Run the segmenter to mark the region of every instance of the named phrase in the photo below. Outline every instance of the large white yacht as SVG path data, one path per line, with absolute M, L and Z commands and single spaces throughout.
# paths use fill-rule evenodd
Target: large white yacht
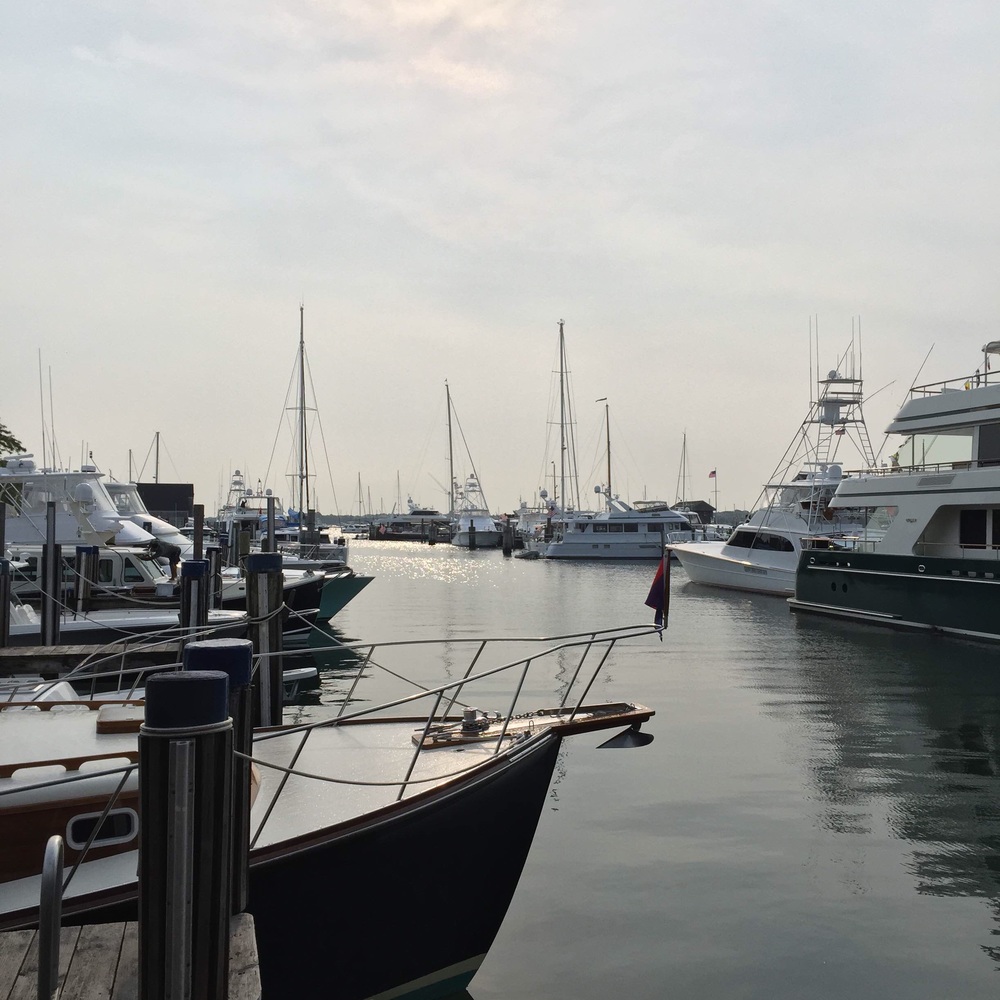
M 834 370 L 818 381 L 817 397 L 774 474 L 763 488 L 760 504 L 745 523 L 738 525 L 726 541 L 697 541 L 667 545 L 694 583 L 785 596 L 794 592 L 795 574 L 802 537 L 821 530 L 834 534 L 848 534 L 858 530 L 859 513 L 849 508 L 834 510 L 829 502 L 844 480 L 843 467 L 837 459 L 843 441 L 853 443 L 865 468 L 874 466 L 875 460 L 862 411 L 863 379 Z
M 984 345 L 982 362 L 974 374 L 914 388 L 888 428 L 888 433 L 906 436 L 887 467 L 844 479 L 829 505 L 834 511 L 863 509 L 868 516 L 854 538 L 823 536 L 807 539 L 799 560 L 792 609 L 856 619 L 879 624 L 1000 640 L 1000 617 L 995 613 L 1000 595 L 1000 371 L 1000 340 Z
M 596 513 L 566 513 L 553 520 L 554 536 L 541 553 L 547 558 L 560 559 L 659 559 L 663 557 L 665 536 L 671 531 L 690 529 L 690 522 L 686 516 L 664 505 L 662 509 L 641 510 L 616 496 L 612 496 L 605 491 L 606 510 Z

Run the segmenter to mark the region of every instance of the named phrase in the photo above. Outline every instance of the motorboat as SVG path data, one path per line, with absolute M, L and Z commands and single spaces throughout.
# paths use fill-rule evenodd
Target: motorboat
M 507 910 L 529 851 L 563 739 L 614 729 L 621 731 L 603 746 L 639 746 L 653 738 L 637 730 L 654 712 L 636 703 L 589 704 L 584 700 L 615 647 L 657 631 L 644 626 L 541 639 L 414 641 L 353 646 L 357 673 L 336 717 L 308 725 L 274 727 L 254 734 L 252 758 L 260 777 L 251 812 L 248 910 L 254 918 L 263 994 L 303 997 L 337 994 L 338 1000 L 413 996 L 431 1000 L 463 991 L 484 959 Z M 72 711 L 27 711 L 15 704 L 0 712 L 0 839 L 5 845 L 4 883 L 0 884 L 0 930 L 22 928 L 38 921 L 41 858 L 49 835 L 63 832 L 70 872 L 62 901 L 63 920 L 81 924 L 136 916 L 136 759 L 140 706 L 84 706 Z M 355 684 L 374 670 L 386 682 L 388 696 L 377 704 L 353 697 Z M 330 966 L 331 922 L 342 961 Z M 503 711 L 479 710 L 500 697 Z M 467 667 L 455 663 L 464 648 Z
M 860 512 L 846 508 L 838 510 L 831 506 L 831 499 L 845 480 L 839 454 L 843 441 L 852 443 L 866 469 L 876 463 L 863 415 L 863 380 L 851 373 L 832 370 L 817 382 L 818 391 L 804 420 L 772 476 L 765 483 L 757 509 L 724 540 L 689 540 L 667 543 L 671 553 L 679 561 L 692 583 L 789 597 L 795 588 L 795 574 L 802 538 L 820 530 L 839 535 L 852 534 L 859 526 Z
M 1000 589 L 1000 372 L 1000 340 L 983 346 L 982 359 L 975 372 L 958 378 L 914 387 L 887 429 L 887 434 L 903 436 L 887 465 L 843 478 L 828 506 L 834 513 L 859 511 L 866 515 L 855 533 L 845 536 L 820 531 L 803 540 L 790 607 L 797 612 L 808 612 L 893 627 L 916 629 L 986 640 L 1000 640 L 1000 621 L 995 613 Z
M 119 545 L 148 545 L 155 536 L 129 517 L 123 516 L 107 491 L 103 474 L 93 465 L 82 465 L 78 471 L 38 468 L 31 453 L 6 456 L 0 468 L 0 511 L 6 514 L 5 537 L 7 544 L 40 544 L 46 540 L 48 531 L 48 505 L 53 502 L 55 541 L 60 544 Z
M 453 528 L 451 518 L 440 510 L 422 506 L 407 496 L 407 512 L 374 518 L 369 527 L 370 539 L 375 540 L 435 542 L 450 540 Z
M 670 532 L 690 529 L 690 522 L 686 516 L 667 507 L 656 510 L 641 510 L 619 497 L 605 493 L 605 509 L 597 513 L 564 514 L 553 521 L 554 531 L 552 539 L 544 547 L 542 555 L 552 559 L 643 559 L 658 560 L 663 557 L 666 538 Z
M 453 514 L 453 533 L 450 540 L 453 545 L 465 548 L 495 548 L 500 545 L 502 538 L 501 530 L 487 508 L 481 487 L 476 474 L 470 474 L 466 479 L 463 487 L 456 490 L 456 504 Z

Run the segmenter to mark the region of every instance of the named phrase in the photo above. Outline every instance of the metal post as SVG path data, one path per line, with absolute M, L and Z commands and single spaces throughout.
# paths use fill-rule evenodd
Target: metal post
M 477 547 L 477 539 L 476 535 L 477 533 L 475 524 L 470 519 L 470 523 L 468 532 L 469 542 L 469 549 L 474 551 Z
M 204 548 L 204 504 L 193 504 L 193 522 L 194 526 L 193 539 L 193 558 L 199 560 L 203 558 Z
M 206 550 L 206 559 L 208 563 L 209 589 L 209 608 L 218 609 L 222 607 L 222 568 L 224 564 L 224 556 L 221 548 L 217 546 L 208 546 Z
M 280 553 L 256 553 L 247 558 L 247 606 L 250 617 L 250 634 L 258 663 L 254 684 L 254 724 L 260 726 L 280 725 L 282 719 L 283 690 L 282 685 L 282 631 L 283 585 Z
M 75 577 L 75 606 L 77 613 L 82 615 L 91 609 L 92 592 L 97 582 L 99 559 L 99 546 L 76 546 Z
M 266 513 L 266 548 L 262 545 L 262 550 L 269 552 L 276 552 L 275 527 L 275 513 L 276 497 L 269 495 L 266 499 L 267 510 Z
M 203 560 L 186 560 L 181 565 L 181 585 L 179 622 L 180 628 L 180 642 L 183 648 L 186 643 L 199 637 L 198 633 L 204 631 L 207 625 L 208 617 L 208 563 Z
M 228 997 L 233 723 L 228 717 L 228 680 L 225 673 L 214 671 L 159 673 L 148 678 L 145 690 L 145 719 L 139 734 L 140 833 L 139 840 L 139 995 L 146 1000 L 224 1000 Z
M 4 648 L 9 644 L 10 608 L 10 603 L 12 591 L 10 562 L 4 558 L 0 558 L 0 648 Z
M 194 641 L 185 647 L 183 655 L 184 670 L 221 670 L 229 677 L 229 714 L 233 723 L 233 741 L 236 754 L 233 759 L 232 811 L 231 913 L 237 914 L 245 911 L 248 897 L 251 791 L 251 764 L 249 760 L 252 750 L 252 709 L 251 688 L 252 644 L 249 640 L 231 639 Z
M 43 547 L 42 560 L 41 634 L 40 641 L 43 646 L 54 646 L 59 644 L 61 613 L 61 609 L 58 598 L 61 588 L 61 547 L 55 543 L 56 533 L 55 525 L 56 515 L 56 502 L 49 501 L 46 505 L 46 541 Z

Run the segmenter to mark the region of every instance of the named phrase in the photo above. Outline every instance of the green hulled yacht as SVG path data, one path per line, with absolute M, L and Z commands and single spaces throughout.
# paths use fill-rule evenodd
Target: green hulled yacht
M 844 478 L 829 505 L 833 508 L 865 509 L 865 526 L 853 538 L 812 537 L 804 541 L 797 568 L 792 610 L 844 617 L 888 626 L 936 631 L 979 639 L 1000 640 L 1000 360 L 1000 340 L 984 345 L 982 361 L 973 375 L 913 388 L 886 433 L 903 435 L 902 444 L 883 468 Z

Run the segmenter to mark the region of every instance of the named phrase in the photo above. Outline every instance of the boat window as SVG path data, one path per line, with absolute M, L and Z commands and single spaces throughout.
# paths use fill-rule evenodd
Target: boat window
M 575 530 L 579 531 L 584 532 L 586 531 L 588 526 L 588 522 L 577 522 L 575 526 Z
M 899 465 L 904 468 L 911 467 L 920 468 L 935 465 L 951 465 L 955 463 L 969 463 L 972 459 L 973 428 L 969 427 L 936 432 L 913 435 L 905 440 L 897 453 Z
M 987 510 L 976 510 L 964 509 L 959 511 L 959 541 L 961 546 L 966 547 L 985 548 L 986 543 L 987 515 Z
M 661 521 L 660 523 L 647 523 L 646 528 L 647 532 L 657 533 L 664 534 L 664 525 Z
M 979 427 L 978 454 L 978 462 L 982 465 L 991 465 L 1000 464 L 1000 423 L 984 424 Z
M 131 557 L 127 557 L 124 562 L 122 580 L 126 583 L 142 582 L 146 579 L 140 568 Z
M 38 578 L 38 561 L 36 557 L 32 556 L 23 561 L 27 564 L 22 568 L 17 568 L 13 570 L 13 580 L 22 582 L 27 581 L 35 582 Z
M 639 529 L 639 525 L 637 523 L 629 522 L 624 525 L 624 532 L 629 533 L 638 533 Z
M 726 544 L 731 547 L 748 548 L 753 547 L 756 537 L 756 532 L 748 530 L 738 530 L 731 535 Z
M 592 525 L 592 530 L 596 533 L 607 533 L 609 529 L 607 522 L 594 522 Z
M 609 533 L 622 533 L 624 529 L 622 524 L 609 523 L 608 528 Z
M 99 559 L 98 568 L 98 583 L 107 584 L 113 582 L 113 564 L 111 559 Z
M 138 817 L 134 810 L 127 808 L 111 810 L 93 840 L 93 847 L 123 844 L 135 839 L 138 832 Z M 100 812 L 77 815 L 67 825 L 67 845 L 74 850 L 81 850 L 85 847 L 102 815 Z

